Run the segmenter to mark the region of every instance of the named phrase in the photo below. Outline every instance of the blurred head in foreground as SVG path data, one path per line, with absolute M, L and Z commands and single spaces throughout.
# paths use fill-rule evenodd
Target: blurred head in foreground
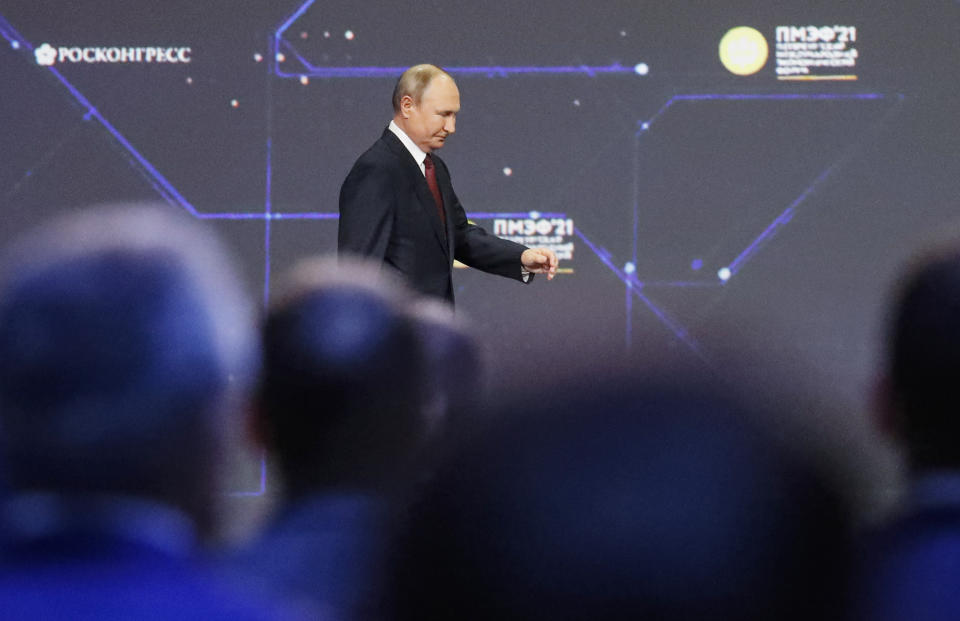
M 554 390 L 532 403 L 513 405 L 484 429 L 468 433 L 450 452 L 429 489 L 414 505 L 397 538 L 391 594 L 392 611 L 398 619 L 700 619 L 830 619 L 840 605 L 847 516 L 834 487 L 805 459 L 780 447 L 747 421 L 743 408 L 701 387 L 677 384 L 647 385 L 631 382 Z
M 0 296 L 0 440 L 13 492 L 47 492 L 63 495 L 123 495 L 161 500 L 185 511 L 205 530 L 211 526 L 211 508 L 222 439 L 240 398 L 253 383 L 257 360 L 252 318 L 235 276 L 215 238 L 191 220 L 161 208 L 135 207 L 91 210 L 56 221 L 13 245 L 4 257 Z
M 960 239 L 936 246 L 916 259 L 904 274 L 892 311 L 885 383 L 880 406 L 884 426 L 903 444 L 911 471 L 960 468 L 960 416 L 958 412 L 957 387 L 960 383 Z
M 453 306 L 431 298 L 421 298 L 410 305 L 410 312 L 428 363 L 425 375 L 425 384 L 427 391 L 425 412 L 433 432 L 442 432 L 446 427 L 454 428 L 478 415 L 485 402 L 485 367 L 481 349 L 469 327 L 462 317 L 454 314 Z
M 258 408 L 260 435 L 278 460 L 291 496 L 318 490 L 379 490 L 403 480 L 426 436 L 427 424 L 423 411 L 425 391 L 423 385 L 424 357 L 415 326 L 406 311 L 407 291 L 375 265 L 357 262 L 314 259 L 298 264 L 275 294 L 263 331 L 264 373 Z
M 956 587 L 956 575 L 960 560 L 960 413 L 957 408 L 956 389 L 960 380 L 960 244 L 956 238 L 925 249 L 904 272 L 891 312 L 884 375 L 878 391 L 877 410 L 880 425 L 904 450 L 910 477 L 909 485 L 896 510 L 885 522 L 865 534 L 855 599 L 858 619 L 884 620 L 911 619 L 956 619 L 960 613 L 960 592 Z

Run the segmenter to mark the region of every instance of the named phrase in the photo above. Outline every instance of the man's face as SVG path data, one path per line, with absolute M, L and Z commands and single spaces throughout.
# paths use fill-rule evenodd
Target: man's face
M 443 146 L 447 137 L 455 132 L 456 116 L 460 109 L 459 90 L 452 79 L 444 75 L 438 75 L 431 80 L 424 92 L 419 106 L 406 96 L 400 106 L 405 122 L 404 132 L 425 152 L 429 153 Z

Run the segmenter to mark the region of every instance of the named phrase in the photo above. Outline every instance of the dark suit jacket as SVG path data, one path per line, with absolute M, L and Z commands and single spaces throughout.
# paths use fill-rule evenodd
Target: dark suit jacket
M 160 545 L 149 536 L 150 532 L 166 534 L 169 527 L 160 514 L 146 519 L 147 513 L 141 513 L 128 522 L 121 503 L 114 514 L 109 502 L 96 501 L 92 503 L 66 504 L 62 506 L 78 508 L 78 515 L 60 515 L 57 523 L 48 523 L 49 511 L 21 514 L 21 519 L 11 523 L 6 511 L 0 510 L 0 619 L 68 619 L 81 621 L 144 620 L 250 621 L 318 618 L 305 608 L 294 608 L 287 600 L 227 577 L 223 572 L 194 555 L 190 541 L 178 541 L 173 547 Z
M 383 575 L 382 559 L 385 548 L 381 539 L 386 528 L 386 504 L 372 495 L 318 492 L 288 503 L 260 536 L 224 559 L 227 569 L 237 573 L 240 582 L 248 583 L 254 579 L 266 590 L 283 594 L 293 601 L 307 601 L 333 619 L 373 619 L 378 602 L 378 581 Z
M 484 229 L 468 222 L 463 208 L 454 192 L 446 165 L 434 154 L 437 181 L 443 198 L 446 220 L 445 232 L 423 173 L 401 141 L 388 128 L 378 141 L 358 159 L 342 185 L 339 202 L 340 218 L 338 236 L 339 253 L 373 257 L 398 270 L 415 290 L 453 302 L 452 265 L 454 259 L 481 270 L 522 281 L 520 256 L 527 247 L 488 234 Z
M 957 584 L 960 573 L 960 502 L 953 505 L 938 506 L 908 513 L 879 529 L 867 534 L 861 542 L 860 558 L 854 592 L 854 613 L 851 618 L 872 621 L 946 621 L 960 618 L 960 589 Z

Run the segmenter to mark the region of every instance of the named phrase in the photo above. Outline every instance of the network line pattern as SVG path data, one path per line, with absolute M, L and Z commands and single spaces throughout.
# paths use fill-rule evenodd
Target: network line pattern
M 684 327 L 643 294 L 643 290 L 670 288 L 719 288 L 725 286 L 761 249 L 781 232 L 806 205 L 810 197 L 833 176 L 860 150 L 866 138 L 880 131 L 899 113 L 904 98 L 903 94 L 859 93 L 834 94 L 828 93 L 774 93 L 770 94 L 686 94 L 673 96 L 648 119 L 637 121 L 634 138 L 634 172 L 632 218 L 632 258 L 621 267 L 614 264 L 609 252 L 590 241 L 578 231 L 578 235 L 612 272 L 623 281 L 626 289 L 626 311 L 625 346 L 630 349 L 632 342 L 632 307 L 634 298 L 640 300 L 681 341 L 709 365 L 698 344 Z M 805 101 L 820 102 L 843 101 L 875 101 L 892 99 L 893 103 L 859 140 L 849 145 L 795 198 L 730 261 L 718 270 L 715 277 L 661 282 L 640 280 L 637 274 L 641 214 L 640 203 L 641 182 L 638 163 L 644 137 L 663 121 L 669 110 L 680 103 L 687 105 L 726 101 Z
M 285 71 L 278 65 L 274 65 L 274 72 L 278 77 L 290 79 L 315 78 L 397 78 L 407 67 L 357 66 L 320 66 L 312 63 L 299 51 L 294 43 L 284 36 L 293 24 L 302 17 L 316 0 L 306 0 L 285 20 L 279 26 L 274 33 L 272 44 L 272 57 L 289 54 L 300 63 L 301 71 Z M 646 75 L 650 69 L 646 63 L 640 62 L 631 67 L 616 63 L 604 66 L 576 65 L 532 66 L 466 66 L 444 67 L 449 73 L 462 76 L 477 76 L 489 78 L 539 74 L 552 75 L 583 75 L 589 77 L 595 77 L 603 75 Z
M 723 287 L 769 241 L 790 221 L 811 195 L 833 175 L 859 148 L 859 142 L 852 145 L 824 170 L 741 252 L 725 267 L 720 269 L 716 279 L 691 281 L 647 282 L 640 280 L 637 274 L 639 220 L 639 170 L 634 166 L 632 259 L 619 267 L 608 250 L 592 240 L 578 227 L 574 233 L 625 286 L 626 311 L 625 346 L 630 349 L 632 342 L 632 309 L 634 297 L 641 302 L 681 341 L 702 360 L 707 361 L 698 344 L 685 327 L 643 293 L 644 288 L 704 287 L 709 288 Z M 285 34 L 314 4 L 316 0 L 306 0 L 282 22 L 273 34 L 270 59 L 272 73 L 281 79 L 330 78 L 397 78 L 406 67 L 357 66 L 318 66 L 306 58 Z M 643 136 L 659 123 L 674 105 L 685 103 L 728 101 L 837 101 L 841 100 L 872 101 L 887 99 L 887 95 L 876 93 L 833 94 L 827 93 L 773 94 L 685 94 L 672 96 L 650 118 L 637 122 L 634 145 L 635 157 L 641 146 Z M 448 72 L 459 77 L 507 78 L 511 76 L 577 74 L 593 78 L 603 75 L 648 75 L 649 65 L 641 62 L 629 68 L 617 63 L 606 66 L 573 65 L 547 66 L 462 66 L 444 67 Z M 299 71 L 284 70 L 278 61 L 289 54 L 302 66 Z M 468 214 L 475 219 L 499 217 L 531 217 L 527 214 L 478 214 Z M 898 104 L 874 128 L 879 129 L 899 108 Z M 895 98 L 899 104 L 904 96 L 898 94 Z
M 632 340 L 632 311 L 634 300 L 638 301 L 680 341 L 704 362 L 710 363 L 689 330 L 649 297 L 645 291 L 666 287 L 722 287 L 795 217 L 811 195 L 830 178 L 859 148 L 860 142 L 851 145 L 832 163 L 731 261 L 717 279 L 679 282 L 646 282 L 638 277 L 639 177 L 634 178 L 633 231 L 632 259 L 622 265 L 608 250 L 578 227 L 573 233 L 625 287 L 626 313 L 625 340 L 628 348 Z M 96 121 L 122 149 L 128 163 L 165 202 L 201 220 L 263 220 L 265 237 L 263 301 L 268 302 L 270 289 L 270 254 L 271 222 L 275 220 L 337 220 L 337 212 L 274 212 L 272 208 L 272 130 L 273 108 L 270 81 L 267 82 L 266 113 L 267 118 L 264 209 L 258 212 L 206 213 L 199 210 L 97 109 L 95 105 L 54 66 L 37 66 L 38 70 L 50 72 L 81 108 L 84 121 Z M 893 98 L 898 102 L 904 100 L 902 95 L 891 96 L 878 93 L 846 94 L 685 94 L 672 96 L 648 119 L 637 122 L 634 144 L 635 156 L 642 147 L 644 136 L 663 122 L 669 111 L 677 105 L 711 101 L 778 100 L 798 99 L 828 101 L 841 99 L 864 101 Z M 294 55 L 315 77 L 352 79 L 398 77 L 404 67 L 316 67 L 309 64 L 282 35 L 315 1 L 308 0 L 278 26 L 272 36 L 268 70 L 279 79 L 300 78 L 304 73 L 287 73 L 280 70 L 276 56 L 283 51 Z M 578 74 L 592 79 L 602 75 L 641 75 L 640 67 L 630 68 L 613 65 L 608 67 L 567 66 L 535 67 L 453 67 L 448 69 L 453 75 L 488 79 L 531 74 Z M 15 50 L 30 56 L 32 61 L 34 45 L 17 32 L 16 28 L 0 14 L 0 36 Z M 530 217 L 530 212 L 472 212 L 467 215 L 475 220 Z M 234 496 L 262 496 L 266 491 L 266 459 L 261 457 L 259 486 L 256 490 L 233 492 Z M 876 132 L 899 109 L 899 105 L 893 107 L 873 127 Z M 567 218 L 567 213 L 544 213 L 540 216 Z

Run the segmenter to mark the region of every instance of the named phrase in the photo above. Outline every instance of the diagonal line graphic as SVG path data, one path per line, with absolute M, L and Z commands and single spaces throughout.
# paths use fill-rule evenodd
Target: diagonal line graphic
M 708 362 L 700 350 L 699 344 L 690 335 L 686 328 L 655 304 L 641 292 L 645 284 L 636 279 L 633 274 L 628 274 L 613 263 L 610 253 L 590 240 L 578 227 L 575 233 L 612 273 L 626 285 L 628 292 L 644 303 L 647 307 L 676 337 L 686 345 L 705 362 Z
M 280 49 L 281 45 L 296 56 L 304 67 L 304 71 L 294 72 L 282 71 L 279 66 L 275 66 L 275 74 L 281 78 L 300 78 L 304 76 L 320 78 L 398 78 L 407 67 L 356 66 L 327 66 L 319 67 L 309 62 L 296 49 L 293 43 L 283 38 L 287 30 L 314 4 L 315 0 L 307 0 L 280 24 L 274 34 L 274 56 Z M 601 75 L 639 75 L 638 67 L 628 67 L 618 63 L 603 66 L 577 65 L 543 66 L 465 66 L 443 67 L 449 74 L 463 76 L 480 76 L 489 78 L 506 77 L 513 75 L 529 75 L 544 74 L 548 75 L 579 74 L 591 77 L 597 77 Z
M 639 129 L 636 133 L 635 148 L 635 164 L 643 135 L 677 102 L 721 101 L 755 101 L 759 100 L 786 101 L 794 100 L 835 101 L 842 100 L 873 101 L 886 99 L 890 97 L 880 93 L 839 94 L 835 93 L 791 94 L 690 94 L 673 96 L 648 120 L 638 122 Z M 805 201 L 858 151 L 863 142 L 862 138 L 851 145 L 829 166 L 756 237 L 726 268 L 729 272 L 728 277 L 719 282 L 724 285 L 765 244 L 793 219 L 797 209 Z M 639 227 L 639 172 L 635 166 L 634 173 L 633 233 L 634 263 L 637 264 L 637 250 Z M 896 94 L 896 103 L 873 126 L 874 133 L 899 111 L 904 95 Z M 695 282 L 659 283 L 655 286 L 695 286 Z

